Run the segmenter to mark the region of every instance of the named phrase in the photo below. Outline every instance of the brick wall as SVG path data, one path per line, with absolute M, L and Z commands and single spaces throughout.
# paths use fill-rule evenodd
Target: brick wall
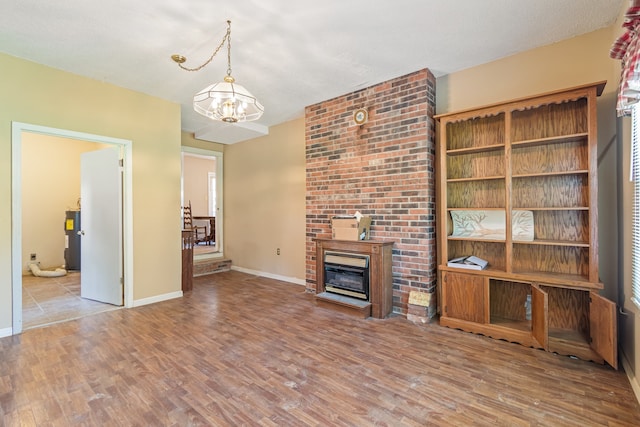
M 435 292 L 436 282 L 435 197 L 435 130 L 433 117 L 435 108 L 435 78 L 427 68 L 377 85 L 307 107 L 305 111 L 306 165 L 306 283 L 308 291 L 315 292 L 316 286 L 315 238 L 331 238 L 330 217 L 341 214 L 351 214 L 357 211 L 372 217 L 371 240 L 394 240 L 393 259 L 393 312 L 406 314 L 408 297 L 411 290 Z M 353 119 L 353 112 L 359 108 L 365 108 L 369 115 L 368 123 L 357 125 Z

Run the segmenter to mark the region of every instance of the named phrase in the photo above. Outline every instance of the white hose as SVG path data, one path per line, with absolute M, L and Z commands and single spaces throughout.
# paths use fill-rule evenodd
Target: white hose
M 58 268 L 52 271 L 48 270 L 42 271 L 36 263 L 30 263 L 29 268 L 34 276 L 43 277 L 58 277 L 65 276 L 67 273 L 66 269 Z

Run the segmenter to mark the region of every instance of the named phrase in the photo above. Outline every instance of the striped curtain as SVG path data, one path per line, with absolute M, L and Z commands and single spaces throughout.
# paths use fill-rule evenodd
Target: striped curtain
M 632 106 L 640 100 L 640 0 L 633 0 L 632 6 L 626 11 L 623 27 L 625 31 L 614 43 L 610 51 L 610 57 L 621 60 L 622 64 L 622 69 L 619 90 L 618 89 L 617 116 L 630 116 L 632 111 Z

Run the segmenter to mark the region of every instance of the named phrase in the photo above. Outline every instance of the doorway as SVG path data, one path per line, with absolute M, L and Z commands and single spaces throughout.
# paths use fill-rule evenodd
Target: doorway
M 206 235 L 214 237 L 194 246 L 194 260 L 223 257 L 223 210 L 222 206 L 223 172 L 223 153 L 190 147 L 182 147 L 181 201 L 183 206 L 191 205 L 193 215 L 196 221 L 195 225 L 206 227 Z
M 23 286 L 23 280 L 22 276 L 33 255 L 37 258 L 37 252 L 25 256 L 23 252 L 23 223 L 24 215 L 34 215 L 33 211 L 23 212 L 23 196 L 25 196 L 22 179 L 23 175 L 23 145 L 24 141 L 35 135 L 57 138 L 61 141 L 70 140 L 93 144 L 107 145 L 118 148 L 123 158 L 122 209 L 122 219 L 124 227 L 122 261 L 124 273 L 123 278 L 132 277 L 133 268 L 132 255 L 132 215 L 131 208 L 132 204 L 131 193 L 132 184 L 130 159 L 131 155 L 131 141 L 108 137 L 22 123 L 12 122 L 12 294 L 12 334 L 19 334 L 23 329 L 23 292 L 28 293 Z M 127 280 L 123 280 L 124 290 L 124 307 L 131 307 L 133 300 L 133 292 Z M 79 276 L 70 274 L 67 281 L 62 280 L 61 285 L 69 289 Z M 48 169 L 55 171 L 55 162 L 57 157 L 51 157 Z M 62 232 L 64 216 L 63 210 L 59 227 Z M 48 196 L 43 190 L 42 197 Z M 53 261 L 46 260 L 47 266 Z M 52 291 L 55 285 L 46 290 Z

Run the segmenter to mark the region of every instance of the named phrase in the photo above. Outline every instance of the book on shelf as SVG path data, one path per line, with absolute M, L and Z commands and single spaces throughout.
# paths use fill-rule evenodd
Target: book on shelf
M 469 269 L 477 270 L 481 270 L 486 268 L 489 262 L 476 256 L 464 256 L 449 260 L 447 264 L 448 266 L 453 267 Z

